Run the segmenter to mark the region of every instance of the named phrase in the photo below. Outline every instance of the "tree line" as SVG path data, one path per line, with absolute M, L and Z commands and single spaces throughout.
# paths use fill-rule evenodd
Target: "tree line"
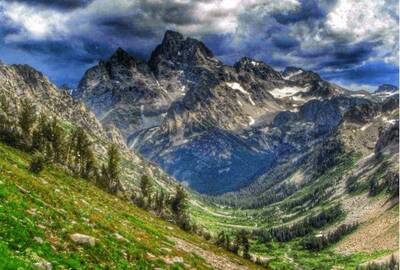
M 47 166 L 52 165 L 61 166 L 75 176 L 91 181 L 104 190 L 113 194 L 123 191 L 120 180 L 121 170 L 120 166 L 121 158 L 118 146 L 114 144 L 109 144 L 104 162 L 99 162 L 93 149 L 94 145 L 87 132 L 81 127 L 75 127 L 69 132 L 57 117 L 50 117 L 43 113 L 38 114 L 36 106 L 27 100 L 22 100 L 18 107 L 11 107 L 5 96 L 0 96 L 0 141 L 32 154 L 29 170 L 33 173 L 38 174 Z M 175 192 L 172 196 L 161 190 L 154 192 L 153 182 L 149 176 L 143 175 L 140 181 L 140 194 L 132 197 L 132 202 L 145 209 L 154 211 L 161 217 L 179 225 L 183 229 L 187 231 L 194 229 L 199 230 L 196 226 L 192 224 L 187 210 L 188 206 L 187 195 L 183 186 L 177 185 Z
M 357 222 L 353 224 L 343 224 L 341 225 L 333 231 L 328 233 L 327 235 L 310 235 L 304 238 L 301 244 L 306 249 L 310 250 L 317 251 L 321 250 L 330 245 L 336 243 L 346 235 L 351 234 L 349 233 L 353 232 L 358 226 Z
M 95 156 L 93 149 L 93 144 L 88 135 L 82 127 L 74 127 L 71 132 L 67 132 L 63 127 L 61 121 L 55 116 L 51 117 L 43 113 L 37 114 L 37 108 L 28 99 L 20 101 L 19 108 L 11 108 L 7 100 L 4 96 L 0 96 L 0 140 L 9 145 L 23 150 L 32 154 L 32 159 L 30 165 L 30 171 L 37 174 L 41 172 L 46 165 L 58 165 L 70 171 L 75 176 L 83 178 L 92 181 L 105 190 L 115 194 L 120 187 L 119 176 L 119 165 L 120 156 L 116 145 L 111 144 L 108 148 L 105 162 L 100 167 L 98 161 Z
M 299 222 L 295 223 L 291 225 L 282 226 L 274 228 L 266 229 L 259 229 L 253 231 L 253 236 L 259 240 L 264 243 L 268 243 L 273 240 L 280 242 L 286 242 L 298 237 L 302 237 L 307 235 L 313 232 L 313 230 L 321 228 L 337 220 L 344 215 L 344 213 L 340 206 L 334 206 L 330 208 L 325 209 L 316 215 L 310 216 Z

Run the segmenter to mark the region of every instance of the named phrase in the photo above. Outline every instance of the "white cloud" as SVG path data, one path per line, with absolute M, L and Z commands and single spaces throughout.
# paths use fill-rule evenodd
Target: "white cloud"
M 354 83 L 344 82 L 340 80 L 338 81 L 333 81 L 336 83 L 347 89 L 354 91 L 358 91 L 363 90 L 371 92 L 373 92 L 377 89 L 377 85 L 363 84 Z
M 51 39 L 56 36 L 67 35 L 68 30 L 65 24 L 68 18 L 59 12 L 47 10 L 39 10 L 31 8 L 23 4 L 13 3 L 4 3 L 0 5 L 4 10 L 4 14 L 14 25 L 18 26 L 21 30 L 20 32 L 11 34 L 6 37 L 6 42 L 12 42 L 23 41 L 27 39 L 31 39 L 35 40 L 42 39 Z

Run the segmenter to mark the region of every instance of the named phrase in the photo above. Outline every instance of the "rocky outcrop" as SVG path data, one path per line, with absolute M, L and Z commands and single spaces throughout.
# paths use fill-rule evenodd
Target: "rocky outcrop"
M 380 102 L 367 93 L 354 93 L 322 79 L 317 73 L 293 67 L 287 68 L 281 73 L 261 61 L 244 57 L 232 66 L 225 65 L 217 59 L 204 43 L 172 31 L 167 31 L 161 43 L 156 47 L 147 63 L 140 61 L 119 49 L 107 60 L 89 70 L 82 79 L 76 97 L 84 101 L 96 114 L 105 125 L 115 125 L 131 148 L 158 164 L 170 174 L 201 192 L 215 194 L 236 190 L 247 186 L 256 178 L 293 155 L 303 153 L 315 145 L 319 144 L 333 133 L 344 117 L 350 117 L 363 122 L 364 104 Z M 353 112 L 345 115 L 350 108 Z

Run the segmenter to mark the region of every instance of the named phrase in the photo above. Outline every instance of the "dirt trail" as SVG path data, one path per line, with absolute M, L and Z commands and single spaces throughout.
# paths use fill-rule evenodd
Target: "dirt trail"
M 227 269 L 232 270 L 247 270 L 251 268 L 249 268 L 243 265 L 240 265 L 231 261 L 228 257 L 222 256 L 217 255 L 210 251 L 208 251 L 200 247 L 180 239 L 174 237 L 170 237 L 170 241 L 171 240 L 175 242 L 175 248 L 187 252 L 191 252 L 196 254 L 201 257 L 209 264 L 214 268 L 223 270 Z
M 225 214 L 218 212 L 213 211 L 206 207 L 202 205 L 198 202 L 197 201 L 192 199 L 190 201 L 193 205 L 198 207 L 210 214 L 218 217 L 227 218 L 231 219 L 235 217 L 232 216 L 227 214 Z

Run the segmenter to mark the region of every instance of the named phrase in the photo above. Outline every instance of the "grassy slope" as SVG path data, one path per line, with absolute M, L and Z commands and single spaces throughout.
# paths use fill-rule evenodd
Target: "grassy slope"
M 230 263 L 235 266 L 242 265 L 243 269 L 256 269 L 256 266 L 242 259 L 206 243 L 202 239 L 184 232 L 172 225 L 142 210 L 100 190 L 90 183 L 69 176 L 59 168 L 47 168 L 39 176 L 31 174 L 28 170 L 30 155 L 0 144 L 0 269 L 30 269 L 34 263 L 44 260 L 52 263 L 54 269 L 151 269 L 158 267 L 165 269 L 182 269 L 186 268 L 209 269 L 214 265 L 212 260 Z M 81 233 L 95 237 L 97 241 L 96 246 L 80 245 L 71 241 L 69 236 L 74 233 Z M 172 237 L 180 239 L 181 243 L 189 247 L 185 250 L 176 246 Z M 168 263 L 175 257 L 183 258 L 183 262 Z M 118 240 L 115 233 L 123 236 L 127 240 Z
M 192 204 L 191 211 L 198 223 L 203 224 L 215 234 L 220 230 L 232 231 L 243 228 L 245 229 L 266 228 L 283 224 L 287 224 L 303 218 L 307 215 L 320 211 L 321 207 L 327 207 L 335 205 L 334 201 L 341 201 L 342 197 L 338 197 L 334 195 L 329 199 L 323 200 L 323 203 L 311 208 L 303 206 L 299 207 L 299 211 L 288 211 L 283 208 L 284 203 L 298 199 L 313 191 L 317 187 L 324 187 L 328 185 L 336 190 L 343 181 L 342 177 L 354 168 L 355 163 L 360 159 L 360 155 L 355 155 L 344 162 L 333 170 L 326 173 L 310 185 L 306 186 L 284 200 L 261 209 L 249 210 L 244 210 L 218 207 L 205 203 Z M 356 265 L 389 254 L 396 250 L 388 249 L 382 249 L 372 252 L 354 252 L 349 255 L 340 254 L 334 247 L 339 246 L 351 235 L 346 237 L 339 243 L 317 253 L 304 250 L 299 243 L 299 238 L 287 243 L 274 243 L 267 245 L 260 243 L 253 243 L 251 249 L 251 253 L 268 258 L 270 262 L 269 265 L 271 269 L 294 269 L 298 266 L 304 269 L 330 269 L 334 266 L 341 267 L 345 269 L 354 269 Z M 361 224 L 357 231 L 363 230 L 367 224 Z M 394 212 L 397 213 L 397 207 L 393 207 L 388 213 Z M 368 200 L 376 200 L 376 198 L 371 198 Z M 330 227 L 336 226 L 332 223 Z

